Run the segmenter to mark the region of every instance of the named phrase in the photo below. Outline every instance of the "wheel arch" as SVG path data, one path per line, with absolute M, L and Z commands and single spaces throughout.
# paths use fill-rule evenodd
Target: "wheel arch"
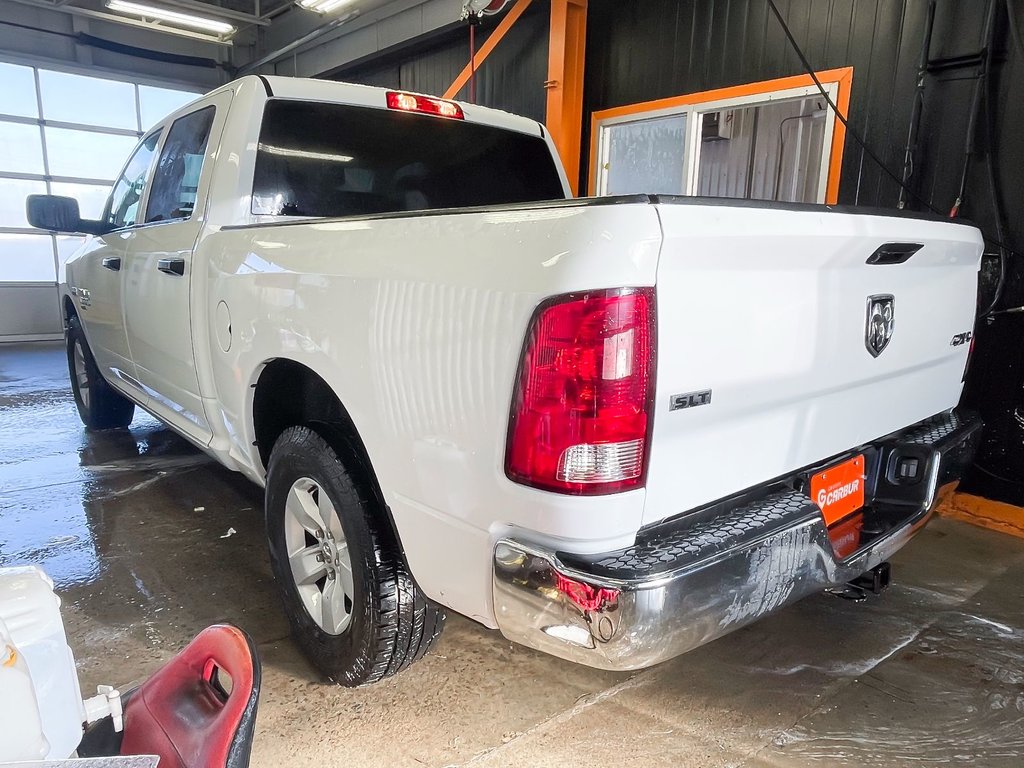
M 63 325 L 66 328 L 72 318 L 78 316 L 78 314 L 73 301 L 69 294 L 64 294 L 61 299 L 61 310 Z
M 404 558 L 398 529 L 385 499 L 367 449 L 351 416 L 340 398 L 324 377 L 307 365 L 288 358 L 276 358 L 265 362 L 256 379 L 251 404 L 252 431 L 259 460 L 264 471 L 269 467 L 270 455 L 275 442 L 284 430 L 294 426 L 306 426 L 320 434 L 334 450 L 346 468 L 384 510 L 388 528 Z

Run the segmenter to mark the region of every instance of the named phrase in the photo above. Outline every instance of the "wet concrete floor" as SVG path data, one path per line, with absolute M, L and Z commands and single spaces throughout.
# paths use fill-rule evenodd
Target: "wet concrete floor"
M 292 645 L 270 574 L 264 541 L 260 490 L 205 457 L 141 412 L 128 432 L 89 434 L 82 429 L 70 395 L 61 345 L 0 345 L 0 565 L 37 563 L 55 579 L 64 602 L 64 617 L 84 688 L 144 678 L 209 623 L 230 620 L 254 635 L 264 661 L 264 684 L 252 762 L 253 766 L 581 766 L 884 766 L 935 765 L 1022 766 L 1024 760 L 1024 541 L 943 519 L 934 522 L 894 561 L 894 586 L 882 597 L 858 604 L 821 594 L 779 614 L 661 666 L 634 674 L 612 674 L 580 667 L 516 646 L 464 618 L 451 615 L 444 636 L 425 660 L 393 680 L 365 689 L 350 690 L 324 684 Z

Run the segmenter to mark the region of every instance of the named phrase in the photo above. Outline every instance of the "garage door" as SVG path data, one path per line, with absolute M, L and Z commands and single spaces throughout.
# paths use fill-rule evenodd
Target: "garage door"
M 83 241 L 80 237 L 54 236 L 29 227 L 25 214 L 25 197 L 31 194 L 54 194 L 77 198 L 84 218 L 100 218 L 112 180 L 145 129 L 195 97 L 196 93 L 0 62 L 0 82 L 4 82 L 4 98 L 0 106 L 0 341 L 45 339 L 59 336 L 62 331 L 57 296 L 60 266 Z

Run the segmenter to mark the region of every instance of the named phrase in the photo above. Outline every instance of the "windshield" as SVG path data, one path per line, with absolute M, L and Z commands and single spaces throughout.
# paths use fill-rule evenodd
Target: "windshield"
M 539 137 L 479 124 L 388 110 L 336 104 L 272 99 L 266 106 L 256 160 L 252 206 L 253 214 L 296 216 L 333 217 L 530 202 L 565 198 L 564 190 L 546 141 Z

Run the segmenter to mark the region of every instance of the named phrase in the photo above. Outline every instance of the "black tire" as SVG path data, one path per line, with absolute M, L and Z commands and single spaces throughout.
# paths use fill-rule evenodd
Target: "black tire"
M 359 467 L 346 468 L 331 445 L 319 433 L 305 426 L 286 429 L 275 442 L 269 462 L 266 492 L 266 524 L 272 565 L 295 640 L 313 664 L 333 682 L 350 687 L 370 684 L 397 673 L 422 657 L 441 633 L 445 617 L 443 611 L 420 592 L 406 568 L 382 503 L 376 499 L 366 479 L 360 479 Z M 339 635 L 326 632 L 304 605 L 289 559 L 285 533 L 286 501 L 295 483 L 313 480 L 327 496 L 338 516 L 347 545 L 352 574 L 352 594 L 350 619 Z
M 86 339 L 78 316 L 71 316 L 66 333 L 66 349 L 72 389 L 80 418 L 88 430 L 124 429 L 130 424 L 134 416 L 135 404 L 112 388 L 102 377 Z

